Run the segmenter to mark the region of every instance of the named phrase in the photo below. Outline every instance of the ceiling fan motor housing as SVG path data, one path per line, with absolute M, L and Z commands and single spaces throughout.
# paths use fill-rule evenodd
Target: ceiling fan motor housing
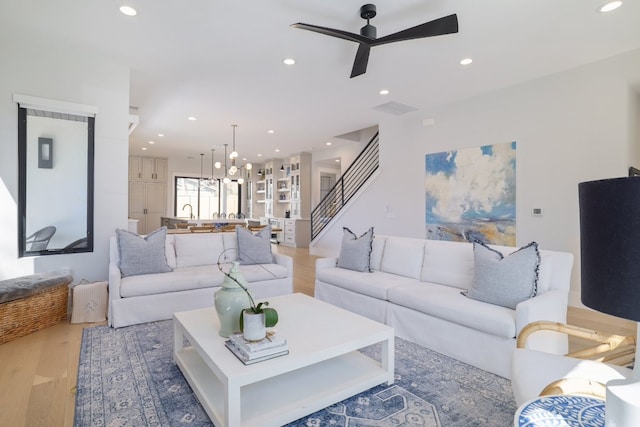
M 367 24 L 360 29 L 360 35 L 368 38 L 375 39 L 377 35 L 376 27 L 369 24 L 369 20 L 376 16 L 376 6 L 372 4 L 364 4 L 360 9 L 360 14 L 361 18 L 367 20 Z
M 374 39 L 378 36 L 377 35 L 376 27 L 372 25 L 368 24 L 367 24 L 360 29 L 360 34 L 365 37 L 369 38 Z

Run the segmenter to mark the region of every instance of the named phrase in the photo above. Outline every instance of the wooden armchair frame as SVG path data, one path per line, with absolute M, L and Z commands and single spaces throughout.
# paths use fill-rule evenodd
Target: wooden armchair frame
M 635 336 L 625 336 L 605 333 L 600 331 L 555 322 L 543 321 L 539 321 L 530 323 L 523 328 L 517 338 L 516 348 L 525 348 L 525 344 L 528 337 L 535 332 L 544 330 L 564 333 L 571 336 L 597 342 L 594 346 L 583 349 L 566 355 L 566 356 L 583 359 L 587 359 L 622 366 L 626 366 L 632 363 L 635 358 L 636 340 Z
M 636 337 L 610 334 L 595 330 L 560 323 L 545 321 L 538 321 L 526 325 L 517 337 L 516 348 L 525 348 L 527 338 L 532 334 L 539 331 L 552 331 L 587 340 L 597 342 L 594 345 L 566 355 L 568 357 L 584 359 L 621 366 L 628 366 L 634 363 L 636 346 Z M 540 396 L 564 394 L 580 394 L 606 399 L 606 388 L 604 384 L 587 379 L 571 378 L 563 378 L 550 383 L 540 392 Z

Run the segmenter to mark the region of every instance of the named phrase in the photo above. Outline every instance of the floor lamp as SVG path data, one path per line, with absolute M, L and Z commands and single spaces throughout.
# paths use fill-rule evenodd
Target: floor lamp
M 634 321 L 640 322 L 640 177 L 609 179 L 580 183 L 579 188 L 581 255 L 581 297 L 583 304 L 598 311 Z M 639 328 L 636 344 L 636 359 L 631 376 L 625 380 L 612 380 L 607 383 L 606 408 L 606 425 L 612 427 L 640 427 L 640 365 L 638 361 L 640 334 Z

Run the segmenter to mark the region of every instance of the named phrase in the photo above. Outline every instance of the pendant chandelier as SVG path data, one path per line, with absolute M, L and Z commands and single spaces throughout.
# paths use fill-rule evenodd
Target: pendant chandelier
M 209 178 L 207 183 L 209 187 L 214 188 L 215 186 L 215 182 L 214 167 L 218 168 L 219 170 L 220 166 L 220 162 L 215 162 L 215 165 L 214 162 L 214 157 L 215 149 L 211 148 L 211 174 Z
M 225 154 L 225 160 L 224 169 L 225 167 L 223 182 L 224 184 L 228 184 L 232 181 L 231 180 L 228 176 L 228 173 L 229 171 L 227 167 L 227 150 L 228 144 L 224 144 Z
M 239 169 L 236 165 L 236 159 L 240 156 L 236 150 L 236 143 L 235 139 L 236 128 L 239 126 L 236 124 L 232 124 L 233 132 L 232 147 L 232 151 L 228 158 L 232 161 L 231 166 L 228 171 L 229 175 L 233 176 L 237 173 Z M 244 167 L 248 170 L 252 169 L 252 163 L 246 163 Z M 241 178 L 243 182 L 238 182 L 241 184 L 245 181 Z M 226 152 L 225 154 L 225 162 L 226 160 Z

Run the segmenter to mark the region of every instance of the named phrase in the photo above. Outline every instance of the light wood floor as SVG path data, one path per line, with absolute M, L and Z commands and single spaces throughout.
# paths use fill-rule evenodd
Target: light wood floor
M 75 398 L 74 389 L 76 382 L 80 347 L 83 328 L 98 324 L 73 324 L 63 322 L 56 325 L 10 342 L 0 345 L 0 426 L 21 427 L 19 426 L 38 427 L 73 426 Z M 568 323 L 625 335 L 635 334 L 635 323 L 587 310 L 569 307 Z M 294 260 L 294 291 L 313 295 L 315 276 L 315 257 L 308 254 L 308 250 L 278 246 L 278 252 L 292 256 Z M 572 349 L 581 344 L 576 342 L 571 342 Z

